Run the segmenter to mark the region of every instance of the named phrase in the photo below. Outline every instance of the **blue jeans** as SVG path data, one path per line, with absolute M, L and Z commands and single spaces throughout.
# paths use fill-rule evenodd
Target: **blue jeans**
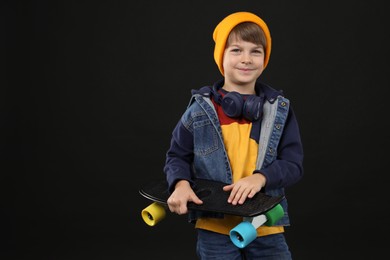
M 258 237 L 243 249 L 236 247 L 231 241 L 229 236 L 201 229 L 197 229 L 198 234 L 196 251 L 199 259 L 203 260 L 207 260 L 211 259 L 215 260 L 219 259 L 224 260 L 234 260 L 243 259 L 248 260 L 252 259 L 261 260 L 292 260 L 291 255 L 283 233 L 281 234 L 275 234 L 266 236 Z

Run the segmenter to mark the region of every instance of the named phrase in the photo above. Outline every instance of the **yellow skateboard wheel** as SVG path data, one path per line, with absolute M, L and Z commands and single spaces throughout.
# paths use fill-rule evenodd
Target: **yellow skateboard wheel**
M 149 225 L 149 226 L 153 226 L 157 224 L 159 222 L 165 217 L 166 213 L 164 206 L 156 202 L 154 202 L 144 209 L 142 210 L 141 215 L 145 223 Z

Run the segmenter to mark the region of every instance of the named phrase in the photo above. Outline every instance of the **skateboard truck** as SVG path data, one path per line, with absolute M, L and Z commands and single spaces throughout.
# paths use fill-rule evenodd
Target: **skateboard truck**
M 274 225 L 284 214 L 284 210 L 280 204 L 277 205 L 265 213 L 255 217 L 244 217 L 242 222 L 235 227 L 230 231 L 230 239 L 237 247 L 242 248 L 246 247 L 250 243 L 257 237 L 257 228 L 263 225 L 270 226 Z

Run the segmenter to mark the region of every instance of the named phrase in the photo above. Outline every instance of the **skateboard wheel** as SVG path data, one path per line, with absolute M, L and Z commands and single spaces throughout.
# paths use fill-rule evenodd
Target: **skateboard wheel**
M 239 224 L 230 231 L 230 238 L 231 240 L 237 247 L 242 248 L 246 247 L 249 243 L 251 243 L 257 236 L 257 232 L 255 228 L 250 222 L 244 221 Z
M 144 209 L 142 210 L 141 215 L 145 223 L 149 225 L 149 226 L 153 226 L 155 225 L 164 218 L 166 214 L 165 209 L 162 205 L 156 202 L 154 202 Z
M 267 212 L 266 211 L 265 215 L 267 219 L 267 221 L 263 224 L 267 226 L 271 226 L 275 225 L 275 223 L 283 217 L 284 213 L 284 211 L 281 205 L 279 204 L 276 205 L 276 206 Z

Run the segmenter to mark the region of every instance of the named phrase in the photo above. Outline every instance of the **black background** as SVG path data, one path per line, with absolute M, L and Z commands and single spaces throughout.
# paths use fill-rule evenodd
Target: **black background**
M 301 182 L 287 190 L 292 224 L 285 232 L 295 259 L 377 259 L 388 251 L 386 236 L 389 232 L 388 177 L 389 118 L 387 112 L 389 40 L 386 1 L 110 1 L 29 1 L 1 1 L 1 82 L 0 103 L 1 193 L 0 246 L 2 259 L 149 259 L 173 257 L 177 259 L 195 259 L 195 232 L 184 216 L 171 215 L 153 229 L 142 222 L 139 211 L 150 203 L 138 194 L 138 189 L 143 182 L 161 175 L 172 129 L 188 103 L 191 89 L 212 83 L 221 77 L 213 59 L 212 30 L 222 18 L 234 11 L 251 11 L 262 17 L 268 24 L 273 40 L 271 60 L 262 77 L 263 81 L 278 89 L 282 89 L 290 99 L 299 120 L 305 152 L 305 175 Z

